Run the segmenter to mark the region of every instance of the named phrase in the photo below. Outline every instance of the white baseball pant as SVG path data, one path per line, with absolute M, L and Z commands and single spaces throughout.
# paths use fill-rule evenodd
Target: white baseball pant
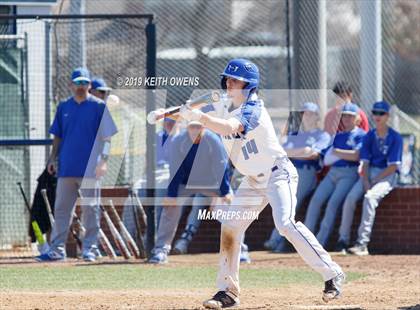
M 262 211 L 268 203 L 270 203 L 276 228 L 292 244 L 303 259 L 311 268 L 320 273 L 325 281 L 333 278 L 342 272 L 341 268 L 333 261 L 328 253 L 324 250 L 310 230 L 305 227 L 301 222 L 295 222 L 296 191 L 298 182 L 298 176 L 295 168 L 288 158 L 281 158 L 274 163 L 278 168 L 269 175 L 258 178 L 245 177 L 237 191 L 231 205 L 217 207 L 231 211 L 241 213 L 252 211 Z M 253 219 L 235 219 L 222 220 L 219 263 L 219 270 L 217 278 L 217 286 L 219 290 L 229 291 L 236 295 L 240 294 L 239 279 L 239 262 L 240 246 L 243 234 L 253 221 Z

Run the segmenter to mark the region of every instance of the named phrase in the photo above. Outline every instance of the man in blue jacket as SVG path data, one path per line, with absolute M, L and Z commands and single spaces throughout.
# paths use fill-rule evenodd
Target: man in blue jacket
M 83 259 L 87 261 L 94 261 L 96 258 L 98 235 L 100 227 L 100 215 L 98 201 L 100 179 L 104 176 L 107 170 L 107 162 L 110 151 L 110 140 L 117 130 L 110 114 L 103 101 L 89 93 L 91 83 L 89 71 L 84 68 L 78 68 L 73 71 L 71 78 L 71 89 L 74 95 L 58 105 L 55 117 L 49 132 L 54 136 L 52 151 L 46 168 L 51 175 L 57 172 L 58 179 L 57 184 L 55 206 L 55 223 L 52 229 L 51 238 L 51 244 L 49 252 L 37 257 L 38 262 L 65 260 L 66 256 L 65 246 L 79 189 L 82 189 L 85 198 L 82 202 L 82 219 L 86 232 L 83 239 Z

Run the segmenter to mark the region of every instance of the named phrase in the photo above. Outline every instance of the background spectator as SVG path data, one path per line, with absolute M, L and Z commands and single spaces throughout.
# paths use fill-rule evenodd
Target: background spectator
M 311 231 L 315 232 L 322 205 L 327 201 L 327 205 L 323 219 L 321 223 L 319 231 L 316 236 L 321 245 L 326 246 L 330 234 L 334 226 L 336 215 L 339 211 L 341 207 L 346 195 L 350 190 L 358 177 L 359 151 L 362 145 L 362 139 L 366 132 L 356 126 L 356 116 L 358 112 L 358 107 L 352 103 L 345 103 L 342 109 L 341 121 L 344 127 L 344 131 L 337 134 L 329 151 L 338 159 L 333 164 L 327 175 L 321 182 L 317 188 L 309 204 L 305 220 L 305 224 Z
M 348 250 L 349 253 L 359 255 L 369 255 L 367 245 L 370 240 L 371 231 L 374 224 L 375 214 L 380 201 L 392 190 L 398 180 L 398 168 L 401 164 L 402 150 L 402 138 L 399 133 L 387 125 L 389 117 L 390 105 L 384 101 L 374 103 L 372 110 L 372 115 L 376 128 L 370 130 L 363 140 L 363 145 L 360 154 L 360 158 L 362 162 L 362 175 L 353 187 L 345 200 L 339 234 L 338 250 L 342 251 L 346 249 L 350 241 L 351 226 L 357 201 L 364 195 L 362 217 L 358 232 L 358 236 L 356 244 Z
M 324 130 L 333 136 L 338 132 L 344 131 L 344 125 L 341 121 L 341 109 L 345 103 L 351 103 L 353 99 L 353 95 L 351 86 L 346 82 L 340 81 L 335 84 L 333 91 L 336 95 L 336 102 L 334 107 L 328 111 L 325 117 L 324 122 Z M 369 130 L 369 123 L 366 114 L 363 110 L 359 108 L 356 120 L 356 125 L 362 129 L 366 132 Z
M 178 242 L 178 253 L 186 252 L 189 243 L 197 230 L 200 223 L 197 216 L 199 210 L 211 204 L 212 197 L 219 196 L 230 201 L 231 197 L 227 156 L 222 146 L 220 137 L 213 133 L 204 129 L 200 122 L 190 122 L 186 131 L 182 132 L 175 137 L 170 149 L 170 182 L 168 187 L 167 196 L 158 225 L 156 245 L 152 251 L 153 255 L 148 262 L 158 264 L 167 262 L 167 257 L 170 251 L 172 241 L 175 235 L 179 220 L 182 214 L 183 206 L 192 200 L 192 209 L 183 235 L 188 236 L 182 242 Z
M 56 160 L 58 156 L 58 176 L 55 206 L 55 222 L 51 235 L 51 246 L 49 252 L 36 258 L 40 261 L 47 261 L 62 260 L 66 258 L 65 244 L 68 235 L 69 227 L 72 221 L 72 216 L 79 189 L 83 186 L 82 190 L 84 198 L 82 202 L 82 221 L 86 230 L 83 240 L 83 258 L 88 261 L 95 261 L 97 252 L 97 242 L 100 225 L 100 216 L 98 201 L 100 180 L 107 171 L 107 161 L 110 149 L 110 138 L 118 131 L 103 101 L 89 94 L 90 84 L 90 75 L 88 70 L 84 68 L 79 68 L 73 71 L 71 78 L 73 96 L 59 104 L 50 132 L 54 137 L 53 146 L 47 166 L 49 174 L 53 174 L 57 171 Z

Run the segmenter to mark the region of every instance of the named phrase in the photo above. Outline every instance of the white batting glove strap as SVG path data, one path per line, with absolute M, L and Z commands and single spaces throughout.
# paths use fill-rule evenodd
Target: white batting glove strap
M 191 109 L 189 108 L 185 105 L 183 105 L 180 109 L 180 113 L 179 111 L 180 116 L 189 122 L 194 121 L 200 121 L 201 118 L 203 114 L 203 112 L 198 109 Z

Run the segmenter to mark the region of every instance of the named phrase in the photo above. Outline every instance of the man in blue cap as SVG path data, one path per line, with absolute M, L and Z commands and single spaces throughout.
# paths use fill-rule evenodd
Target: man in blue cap
M 358 107 L 352 103 L 347 103 L 342 106 L 340 122 L 343 124 L 343 131 L 336 134 L 332 146 L 330 147 L 331 153 L 336 159 L 328 173 L 318 186 L 310 201 L 306 215 L 305 224 L 312 232 L 318 231 L 316 236 L 320 244 L 325 247 L 327 243 L 334 226 L 336 216 L 347 194 L 358 179 L 359 153 L 362 146 L 362 141 L 363 137 L 366 133 L 356 125 L 356 117 L 358 114 Z M 326 201 L 327 205 L 319 230 L 317 230 L 318 219 L 321 212 L 321 208 Z
M 55 117 L 49 132 L 54 135 L 53 145 L 50 157 L 47 164 L 47 169 L 50 174 L 57 173 L 58 179 L 57 184 L 55 206 L 55 223 L 52 229 L 50 251 L 36 258 L 40 262 L 64 260 L 66 256 L 65 245 L 72 220 L 72 216 L 79 189 L 83 186 L 83 195 L 86 199 L 82 200 L 82 219 L 86 231 L 83 241 L 82 256 L 87 261 L 94 261 L 96 257 L 100 218 L 99 207 L 96 194 L 99 190 L 99 181 L 105 174 L 107 170 L 107 161 L 110 150 L 110 139 L 118 131 L 103 101 L 89 94 L 91 83 L 89 71 L 84 68 L 76 68 L 71 75 L 71 88 L 73 96 L 58 104 Z M 56 164 L 58 159 L 58 168 Z
M 317 184 L 317 172 L 321 169 L 319 162 L 321 151 L 329 146 L 332 141 L 330 135 L 326 132 L 320 129 L 320 122 L 319 107 L 316 103 L 310 102 L 305 102 L 302 107 L 301 111 L 302 115 L 302 122 L 299 131 L 289 132 L 286 141 L 283 146 L 288 156 L 296 168 L 298 173 L 299 178 L 297 190 L 297 196 L 296 211 L 300 208 L 304 201 L 314 190 Z M 269 240 L 264 243 L 264 247 L 277 253 L 281 253 L 287 251 L 285 238 L 280 235 L 277 229 L 274 228 Z
M 106 101 L 106 100 L 110 93 L 112 89 L 113 88 L 108 87 L 104 79 L 100 78 L 93 78 L 91 82 L 91 86 L 90 93 L 96 97 L 102 99 L 100 100 Z
M 374 223 L 376 209 L 383 198 L 392 190 L 396 183 L 398 178 L 398 169 L 401 162 L 403 144 L 401 135 L 396 131 L 387 125 L 389 118 L 390 104 L 384 101 L 374 103 L 372 110 L 372 115 L 376 128 L 370 130 L 363 139 L 363 143 L 360 154 L 360 159 L 362 163 L 362 175 L 348 194 L 344 203 L 342 219 L 339 232 L 339 238 L 337 250 L 345 253 L 350 241 L 351 226 L 357 201 L 364 196 L 363 203 L 362 219 L 358 231 L 358 236 L 356 244 L 347 250 L 349 253 L 359 255 L 369 255 L 367 245 L 370 240 L 370 237 Z

